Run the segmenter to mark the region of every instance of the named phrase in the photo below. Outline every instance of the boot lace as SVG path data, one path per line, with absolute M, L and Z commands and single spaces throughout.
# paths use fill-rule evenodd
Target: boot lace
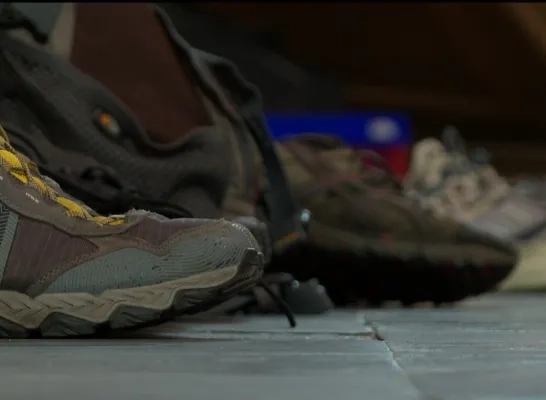
M 65 214 L 70 217 L 76 218 L 93 222 L 100 226 L 111 225 L 119 225 L 125 222 L 125 216 L 106 216 L 98 215 L 90 208 L 86 206 L 60 194 L 54 187 L 55 186 L 50 179 L 41 174 L 36 164 L 28 158 L 14 149 L 11 145 L 4 129 L 0 126 L 0 164 L 5 169 L 16 179 L 23 184 L 33 187 L 43 196 L 55 202 L 65 208 Z

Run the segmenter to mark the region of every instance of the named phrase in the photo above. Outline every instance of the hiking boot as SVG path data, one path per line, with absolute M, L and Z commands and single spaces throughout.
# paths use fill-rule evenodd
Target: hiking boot
M 56 190 L 50 179 L 41 175 L 35 165 L 12 148 L 4 131 L 0 129 L 0 179 L 3 185 L 0 197 L 0 336 L 7 337 L 87 335 L 112 330 L 134 328 L 159 323 L 179 315 L 204 311 L 240 291 L 254 285 L 262 274 L 263 260 L 257 243 L 248 230 L 237 224 L 219 220 L 181 219 L 170 220 L 150 212 L 133 210 L 123 215 L 101 216 L 88 207 L 69 198 Z
M 145 4 L 94 4 L 90 5 L 76 4 L 75 11 L 73 50 L 70 59 L 72 64 L 110 89 L 125 102 L 142 122 L 151 140 L 165 142 L 166 136 L 179 139 L 185 135 L 184 130 L 179 127 L 188 120 L 195 120 L 194 127 L 206 124 L 215 127 L 223 147 L 219 151 L 228 161 L 223 161 L 223 181 L 227 186 L 218 208 L 219 216 L 259 217 L 258 202 L 268 223 L 271 245 L 278 251 L 304 237 L 298 211 L 292 198 L 263 117 L 261 98 L 256 87 L 245 80 L 235 65 L 225 59 L 192 47 L 177 31 L 165 10 Z M 268 177 L 273 190 L 263 193 L 255 166 L 257 160 L 266 164 Z M 125 64 L 97 62 L 98 48 L 126 59 Z M 170 118 L 166 111 L 172 108 L 174 114 L 179 115 L 182 107 L 185 113 L 176 123 L 160 125 L 160 121 Z M 133 89 L 137 82 L 155 97 L 144 99 Z M 96 29 L 97 22 L 102 26 L 100 35 Z M 219 157 L 216 153 L 210 152 L 207 157 Z M 135 37 L 135 28 L 141 32 Z M 169 201 L 180 203 L 177 198 Z
M 413 191 L 424 205 L 432 210 L 435 214 L 450 217 L 477 231 L 494 235 L 504 240 L 513 242 L 520 250 L 520 260 L 513 274 L 499 286 L 500 290 L 543 290 L 546 286 L 546 271 L 543 261 L 546 256 L 546 206 L 531 192 L 514 187 L 496 172 L 484 150 L 467 151 L 465 144 L 457 130 L 451 126 L 443 131 L 442 141 L 432 138 L 424 139 L 416 144 L 412 153 L 412 161 L 406 183 L 407 189 Z
M 160 33 L 168 32 L 169 47 L 163 56 L 178 56 L 186 68 L 173 71 L 191 77 L 190 88 L 183 89 L 184 82 L 177 81 L 183 90 L 195 91 L 207 115 L 186 126 L 174 126 L 175 132 L 162 132 L 163 125 L 154 126 L 160 133 L 147 130 L 119 99 L 99 83 L 73 66 L 66 58 L 105 80 L 105 76 L 84 61 L 94 58 L 92 48 L 87 54 L 79 47 L 97 36 L 95 27 L 90 33 L 77 22 L 74 49 L 80 48 L 79 57 L 74 57 L 66 46 L 51 46 L 52 50 L 63 48 L 61 57 L 20 38 L 5 37 L 0 44 L 1 80 L 6 83 L 0 101 L 0 120 L 4 122 L 16 148 L 38 163 L 43 170 L 61 184 L 65 190 L 102 213 L 121 213 L 133 207 L 151 210 L 170 218 L 195 216 L 211 218 L 222 217 L 244 224 L 258 240 L 266 258 L 274 251 L 280 251 L 303 236 L 299 215 L 286 182 L 261 113 L 260 100 L 255 88 L 242 79 L 233 65 L 219 58 L 192 48 L 174 31 L 166 15 L 159 12 L 158 18 L 152 12 L 151 16 L 160 22 Z M 272 189 L 266 194 L 260 192 L 254 157 L 258 157 L 267 165 Z M 170 105 L 160 99 L 143 98 L 152 112 L 142 114 L 148 123 L 164 120 L 161 114 L 153 113 Z M 148 6 L 144 4 L 122 5 L 122 12 L 134 11 L 136 20 L 149 25 Z M 191 96 L 180 95 L 176 110 L 195 110 L 184 120 L 190 120 L 199 112 L 199 104 L 190 107 L 185 103 L 196 100 Z M 152 51 L 161 39 L 153 26 L 143 40 L 153 39 Z M 117 29 L 116 21 L 103 21 L 104 14 L 99 11 L 102 30 Z M 156 83 L 147 70 L 143 74 L 152 81 L 143 83 L 153 92 Z M 113 82 L 127 82 L 126 73 L 117 76 L 114 68 Z M 141 55 L 143 43 L 137 49 L 141 62 L 151 59 Z M 122 46 L 114 50 L 125 60 L 126 55 Z M 263 215 L 267 225 L 257 220 L 256 215 Z M 129 87 L 144 84 L 137 79 Z M 118 87 L 123 98 L 130 97 Z M 132 67 L 140 71 L 140 64 Z M 145 70 L 150 64 L 143 62 Z
M 509 274 L 517 260 L 516 253 L 512 247 L 493 237 L 473 231 L 449 219 L 438 218 L 404 195 L 400 184 L 376 155 L 372 161 L 378 166 L 364 167 L 356 152 L 344 146 L 334 137 L 322 135 L 303 135 L 279 145 L 279 152 L 297 199 L 314 214 L 308 230 L 309 240 L 307 245 L 293 249 L 285 256 L 273 258 L 271 270 L 288 270 L 298 279 L 317 276 L 334 301 L 342 304 L 363 299 L 377 305 L 386 300 L 398 300 L 406 304 L 422 301 L 451 302 L 491 290 Z
M 259 96 L 254 86 L 245 81 L 231 63 L 191 47 L 178 35 L 166 14 L 145 4 L 123 5 L 95 5 L 89 7 L 77 5 L 70 60 L 78 69 L 66 60 L 15 38 L 4 38 L 1 44 L 3 71 L 2 81 L 6 82 L 0 115 L 17 149 L 28 155 L 65 188 L 102 212 L 122 212 L 129 206 L 138 206 L 172 217 L 195 216 L 208 218 L 242 216 L 255 218 L 259 215 L 257 199 L 267 219 L 270 239 L 261 242 L 279 250 L 303 237 L 299 214 L 287 185 L 263 118 Z M 142 72 L 142 79 L 133 79 L 126 69 L 121 71 L 95 63 L 97 42 L 104 51 L 116 52 L 123 60 L 138 56 L 131 69 Z M 120 22 L 115 15 L 128 13 L 150 31 L 134 39 L 117 31 Z M 272 191 L 261 193 L 255 166 L 256 156 L 266 164 Z M 137 112 L 136 118 L 119 99 L 93 78 L 107 84 Z M 167 58 L 165 79 L 154 79 L 164 73 L 150 60 Z M 133 96 L 137 84 L 156 97 Z M 163 50 L 157 57 L 142 57 L 143 47 L 152 52 Z M 100 19 L 106 39 L 95 28 L 95 18 Z M 256 221 L 248 220 L 255 229 L 263 229 Z M 157 93 L 164 86 L 173 93 Z M 107 20 L 101 7 L 108 7 Z M 110 42 L 116 42 L 119 47 L 109 46 Z M 273 250 L 264 248 L 266 255 Z M 172 111 L 169 115 L 163 113 L 168 109 Z M 266 237 L 262 231 L 257 237 Z

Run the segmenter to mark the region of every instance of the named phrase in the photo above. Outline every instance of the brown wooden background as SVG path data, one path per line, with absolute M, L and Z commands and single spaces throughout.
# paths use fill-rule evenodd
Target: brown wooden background
M 492 150 L 501 169 L 510 167 L 546 171 L 546 3 L 415 3 L 411 4 L 373 3 L 204 3 L 199 5 L 231 24 L 259 35 L 267 34 L 275 38 L 281 52 L 289 59 L 303 66 L 312 66 L 332 75 L 344 85 L 347 109 L 392 109 L 410 112 L 414 118 L 417 137 L 436 134 L 445 123 L 453 123 L 459 126 L 468 139 L 485 144 Z

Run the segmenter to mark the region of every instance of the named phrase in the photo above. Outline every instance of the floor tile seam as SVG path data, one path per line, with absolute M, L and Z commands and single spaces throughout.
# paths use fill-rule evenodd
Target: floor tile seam
M 399 372 L 411 386 L 419 396 L 420 400 L 441 400 L 440 398 L 432 397 L 423 393 L 420 389 L 414 378 L 410 374 L 405 371 L 398 361 L 394 350 L 390 346 L 387 339 L 382 336 L 378 327 L 374 322 L 367 320 L 367 325 L 371 327 L 375 334 L 375 337 L 384 344 L 390 358 L 391 363 L 395 370 Z

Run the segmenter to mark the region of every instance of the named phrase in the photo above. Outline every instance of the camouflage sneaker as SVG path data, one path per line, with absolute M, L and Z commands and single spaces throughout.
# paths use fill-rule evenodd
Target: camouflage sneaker
M 496 172 L 482 150 L 479 158 L 474 154 L 467 152 L 460 134 L 453 127 L 447 127 L 443 134 L 443 142 L 433 138 L 424 139 L 415 145 L 409 174 L 406 181 L 408 190 L 413 191 L 424 205 L 432 209 L 434 213 L 450 217 L 477 231 L 487 233 L 517 244 L 520 250 L 520 260 L 513 274 L 500 286 L 500 290 L 533 290 L 546 288 L 546 270 L 542 261 L 546 255 L 546 205 L 539 200 L 539 186 L 526 184 L 515 188 Z
M 415 145 L 412 155 L 412 160 L 406 183 L 407 191 L 413 191 L 427 207 L 431 208 L 436 214 L 448 216 L 475 229 L 492 234 L 506 240 L 524 242 L 531 240 L 546 229 L 546 208 L 529 195 L 522 193 L 520 189 L 513 188 L 507 181 L 497 173 L 490 163 L 476 160 L 463 149 L 459 148 L 455 150 L 432 137 L 421 141 Z
M 429 138 L 422 140 L 415 145 L 412 154 L 409 173 L 404 182 L 407 190 L 416 194 L 428 207 L 433 209 L 436 214 L 448 216 L 464 223 L 472 223 L 475 219 L 501 203 L 509 193 L 510 188 L 506 181 L 498 175 L 488 162 L 473 162 L 468 155 L 460 137 L 453 127 L 447 127 L 443 134 L 445 143 L 433 138 Z
M 274 258 L 271 268 L 286 269 L 302 280 L 311 275 L 318 277 L 333 299 L 339 303 L 360 299 L 376 303 L 386 300 L 398 300 L 406 304 L 421 301 L 450 302 L 491 290 L 510 273 L 517 259 L 514 249 L 495 238 L 474 232 L 449 219 L 437 218 L 403 195 L 399 182 L 386 169 L 363 167 L 359 157 L 354 151 L 343 146 L 336 138 L 323 135 L 305 135 L 279 145 L 279 152 L 296 196 L 303 206 L 313 213 L 308 232 L 309 240 L 307 247 L 295 249 L 286 257 Z
M 262 273 L 263 258 L 254 239 L 248 230 L 239 225 L 219 220 L 184 219 L 170 220 L 156 214 L 134 210 L 122 215 L 103 216 L 58 192 L 31 162 L 12 148 L 4 131 L 0 129 L 0 180 L 3 184 L 0 196 L 0 336 L 7 337 L 87 335 L 110 330 L 132 328 L 159 323 L 179 315 L 206 310 L 241 290 L 254 285 Z

